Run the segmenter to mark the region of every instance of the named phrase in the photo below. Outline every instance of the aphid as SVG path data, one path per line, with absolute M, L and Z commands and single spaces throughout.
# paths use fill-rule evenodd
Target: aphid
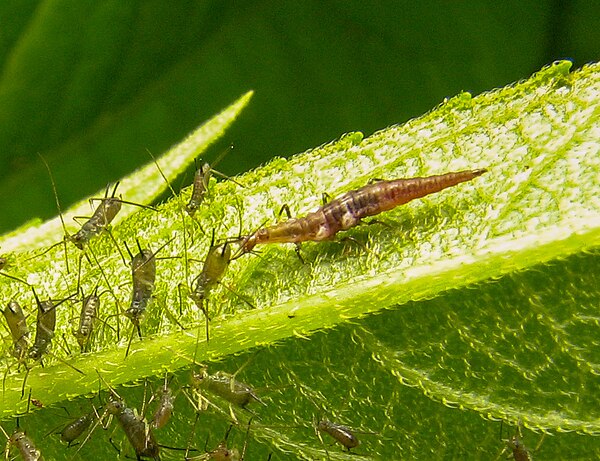
M 211 176 L 214 173 L 224 177 L 228 177 L 211 168 L 211 165 L 205 162 L 196 171 L 194 177 L 191 197 L 185 208 L 190 217 L 194 217 L 193 216 L 202 203 L 207 192 Z M 222 159 L 233 147 L 232 145 L 230 148 L 223 151 L 213 162 L 213 167 L 217 165 Z
M 165 376 L 164 384 L 160 391 L 159 400 L 158 405 L 153 415 L 152 420 L 150 425 L 155 429 L 161 429 L 167 424 L 173 414 L 175 397 L 171 389 L 168 384 L 167 376 Z
M 159 446 L 150 427 L 142 419 L 137 416 L 133 410 L 125 406 L 123 402 L 113 397 L 106 406 L 106 411 L 110 414 L 116 416 L 131 445 L 135 450 L 138 461 L 143 457 L 149 457 L 159 461 Z
M 27 326 L 25 317 L 22 309 L 17 301 L 11 300 L 2 312 L 10 330 L 14 345 L 13 354 L 20 363 L 24 360 L 28 351 L 29 345 L 29 340 L 30 332 Z
M 108 195 L 108 186 L 106 190 L 105 197 L 101 199 L 92 199 L 101 201 L 92 216 L 85 222 L 77 233 L 69 237 L 69 240 L 78 248 L 82 250 L 92 237 L 98 235 L 104 231 L 114 219 L 120 210 L 123 202 L 120 198 L 115 197 L 116 190 L 119 184 L 117 181 L 110 197 Z
M 189 458 L 186 451 L 185 461 L 192 461 L 209 460 L 218 461 L 243 461 L 245 456 L 248 442 L 248 436 L 252 417 L 248 422 L 248 427 L 244 444 L 241 455 L 235 447 L 231 449 L 227 447 L 227 440 L 233 426 L 230 426 L 227 431 L 224 438 L 216 448 L 199 456 Z M 196 418 L 192 435 L 193 436 L 198 418 Z
M 34 290 L 38 311 L 36 321 L 36 331 L 34 343 L 29 350 L 29 358 L 36 360 L 40 360 L 50 345 L 53 337 L 56 324 L 56 311 L 55 306 L 52 300 L 40 301 Z
M 206 390 L 242 408 L 244 408 L 253 400 L 265 405 L 263 401 L 256 395 L 253 388 L 246 384 L 235 379 L 235 375 L 231 375 L 224 372 L 218 372 L 212 375 L 208 373 L 206 367 L 201 367 L 197 373 L 193 372 L 191 380 L 193 388 L 197 390 Z
M 139 337 L 141 337 L 140 323 L 152 298 L 156 276 L 156 268 L 155 253 L 147 249 L 142 249 L 138 240 L 137 242 L 139 253 L 134 256 L 127 246 L 127 249 L 132 259 L 131 265 L 132 269 L 133 291 L 131 305 L 125 312 L 125 315 L 131 320 L 138 332 Z
M 65 426 L 61 432 L 61 440 L 66 443 L 70 446 L 89 428 L 91 424 L 98 415 L 95 409 L 88 413 L 87 413 L 70 423 Z
M 206 321 L 206 338 L 209 342 L 209 330 L 208 323 L 210 319 L 208 312 L 208 308 L 205 304 L 212 290 L 223 278 L 231 260 L 231 247 L 229 243 L 225 243 L 218 245 L 214 245 L 214 231 L 213 233 L 211 244 L 203 265 L 201 273 L 195 280 L 195 286 L 193 291 L 190 296 L 198 307 L 204 314 Z
M 510 439 L 505 441 L 509 450 L 512 451 L 512 455 L 515 461 L 531 461 L 532 459 L 530 455 L 529 451 L 522 443 L 518 435 L 513 435 Z
M 329 435 L 342 445 L 349 451 L 352 448 L 356 447 L 361 443 L 348 427 L 331 422 L 329 420 L 323 419 L 317 423 L 317 429 L 322 432 L 326 433 Z
M 515 434 L 509 439 L 503 439 L 503 441 L 506 445 L 496 459 L 502 456 L 507 451 L 512 452 L 512 456 L 515 461 L 532 461 L 531 451 L 535 452 L 538 450 L 545 437 L 545 432 L 542 436 L 537 445 L 533 450 L 529 450 L 521 441 L 522 436 L 521 431 L 521 422 L 519 421 Z M 501 434 L 502 432 L 502 423 L 501 425 Z
M 40 451 L 35 446 L 32 440 L 26 435 L 24 431 L 20 430 L 17 422 L 17 429 L 9 436 L 2 427 L 2 431 L 7 438 L 7 446 L 5 451 L 6 459 L 8 459 L 9 451 L 10 447 L 12 446 L 16 447 L 20 454 L 23 461 L 43 461 L 44 459 Z
M 154 252 L 148 249 L 142 249 L 138 240 L 137 243 L 139 253 L 134 256 L 126 244 L 126 247 L 131 259 L 133 287 L 132 299 L 130 307 L 125 311 L 124 315 L 130 319 L 140 338 L 142 338 L 140 325 L 147 308 L 151 302 L 156 276 L 156 260 L 155 255 L 173 240 L 173 237 Z M 131 338 L 125 355 L 128 355 Z
M 78 249 L 83 250 L 85 245 L 94 237 L 106 230 L 119 212 L 123 204 L 127 204 L 145 208 L 156 210 L 152 207 L 123 200 L 121 197 L 115 197 L 119 182 L 115 183 L 112 193 L 109 197 L 109 187 L 108 185 L 103 198 L 93 198 L 89 200 L 90 204 L 95 201 L 100 202 L 91 217 L 85 217 L 86 220 L 77 233 L 73 235 L 69 235 L 66 229 L 62 213 L 55 182 L 50 168 L 43 156 L 39 155 L 45 166 L 49 174 L 60 218 L 65 234 L 64 241 L 71 241 Z M 62 242 L 60 242 L 43 251 L 45 253 Z M 66 244 L 65 246 L 65 258 L 66 256 Z
M 239 257 L 243 254 L 252 251 L 257 244 L 282 243 L 293 243 L 298 244 L 305 241 L 321 241 L 333 238 L 337 233 L 351 228 L 359 224 L 362 219 L 387 211 L 413 200 L 472 179 L 481 175 L 488 170 L 478 169 L 425 177 L 374 182 L 359 189 L 348 192 L 333 200 L 317 210 L 301 218 L 290 219 L 268 227 L 260 229 L 242 239 Z
M 208 163 L 203 163 L 199 169 L 197 169 L 194 176 L 192 193 L 189 201 L 186 205 L 186 210 L 189 215 L 193 216 L 203 201 L 205 196 L 212 173 L 212 169 Z
M 86 350 L 89 344 L 94 327 L 95 321 L 97 317 L 97 313 L 100 306 L 100 298 L 98 294 L 98 287 L 97 285 L 92 294 L 83 298 L 78 329 L 73 330 L 73 334 L 76 338 L 82 353 Z
M 56 303 L 52 300 L 40 301 L 35 291 L 32 287 L 38 310 L 36 321 L 36 333 L 34 342 L 29 351 L 29 358 L 35 360 L 41 360 L 43 354 L 47 352 L 53 337 L 56 324 L 56 307 L 57 307 L 74 296 L 70 296 Z

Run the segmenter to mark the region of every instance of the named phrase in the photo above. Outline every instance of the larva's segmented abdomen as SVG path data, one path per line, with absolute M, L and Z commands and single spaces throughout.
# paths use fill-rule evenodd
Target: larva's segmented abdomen
M 243 253 L 251 251 L 256 244 L 279 243 L 299 243 L 305 241 L 320 241 L 332 238 L 340 231 L 349 229 L 359 224 L 362 219 L 387 211 L 413 200 L 442 190 L 472 179 L 481 175 L 488 170 L 482 169 L 447 173 L 442 175 L 385 181 L 379 181 L 349 192 L 332 201 L 316 211 L 302 218 L 291 219 L 266 228 L 260 229 L 243 240 L 241 247 Z

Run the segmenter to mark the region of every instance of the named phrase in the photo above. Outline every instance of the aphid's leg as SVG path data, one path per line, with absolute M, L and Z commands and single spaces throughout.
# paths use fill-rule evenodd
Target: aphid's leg
M 166 315 L 166 316 L 170 322 L 175 324 L 180 327 L 182 331 L 185 331 L 185 327 L 180 323 L 176 316 L 170 310 L 167 305 L 168 304 L 162 304 L 164 303 L 158 301 L 157 298 L 154 298 L 154 304 L 159 304 L 164 311 Z M 157 330 L 160 330 L 162 323 L 162 315 L 161 318 L 157 327 Z
M 281 208 L 279 212 L 279 218 L 285 212 L 288 219 L 292 219 L 292 216 L 288 204 L 284 204 Z
M 26 366 L 26 371 L 25 375 L 23 379 L 23 382 L 21 390 L 21 400 L 24 396 L 26 383 L 30 370 L 30 368 Z
M 192 431 L 188 439 L 188 442 L 184 458 L 186 460 L 190 459 L 188 457 L 190 449 L 191 444 L 194 437 L 197 423 L 200 413 L 196 411 L 196 415 L 194 423 L 192 429 Z
M 317 427 L 318 423 L 317 421 L 313 421 L 313 426 L 316 434 L 322 446 L 325 451 L 327 459 L 330 461 L 330 456 L 325 443 Z
M 393 227 L 389 224 L 383 221 L 376 219 L 371 219 L 367 221 L 362 221 L 362 220 L 357 224 L 360 225 L 373 225 L 378 224 L 383 226 L 389 229 L 393 229 Z
M 347 242 L 351 242 L 361 247 L 365 252 L 369 251 L 366 245 L 355 238 L 350 236 L 346 236 L 338 240 L 339 244 L 340 243 L 347 241 Z
M 105 229 L 118 251 L 125 266 L 126 265 L 127 267 L 127 262 L 123 253 L 114 236 L 110 228 L 110 226 L 107 226 L 106 229 Z
M 8 274 L 3 272 L 0 272 L 0 275 L 14 280 L 22 283 L 26 285 L 31 287 L 31 285 L 27 282 L 19 278 Z
M 296 242 L 295 245 L 295 252 L 299 259 L 302 264 L 305 264 L 305 261 L 302 256 L 300 250 L 301 252 L 301 244 L 300 242 Z
M 85 373 L 81 370 L 72 365 L 63 359 L 62 359 L 51 352 L 46 351 L 46 354 L 54 358 L 78 373 L 79 373 L 85 376 Z
M 148 402 L 146 401 L 147 393 L 148 381 L 147 377 L 145 378 L 144 379 L 144 389 L 142 401 L 142 405 L 140 413 L 140 419 L 144 419 L 147 409 L 147 407 L 151 402 L 154 397 L 154 393 L 151 398 Z
M 117 319 L 117 326 L 116 331 L 118 340 L 120 340 L 120 321 L 119 319 L 121 314 L 120 313 L 122 310 L 118 298 L 114 292 L 106 274 L 103 269 L 98 260 L 94 252 L 90 251 L 93 257 L 95 262 L 99 269 L 106 283 L 107 283 L 108 289 L 115 301 L 115 306 L 117 311 L 114 315 Z
M 130 336 L 126 351 L 124 358 L 128 358 L 127 357 L 129 353 L 136 327 L 137 325 L 137 329 L 140 340 L 142 339 L 141 332 L 139 325 L 132 324 L 132 330 Z
M 546 432 L 544 432 L 543 431 L 542 436 L 539 441 L 536 445 L 534 449 L 531 450 L 535 453 L 536 452 L 537 452 L 545 438 L 546 434 Z
M 121 451 L 119 447 L 115 444 L 112 438 L 113 437 L 109 437 L 109 441 L 113 448 L 118 452 L 119 458 L 121 454 Z M 139 455 L 138 457 L 137 455 L 137 460 L 139 461 L 140 459 Z
M 89 216 L 74 216 L 73 219 L 78 225 L 81 225 L 87 221 L 92 217 Z M 90 204 L 92 200 L 93 199 L 90 199 Z M 80 222 L 81 221 L 83 222 Z
M 250 308 L 255 309 L 256 309 L 256 306 L 246 299 L 241 294 L 237 293 L 234 289 L 227 285 L 220 282 L 219 283 L 233 294 L 235 295 L 241 300 L 250 306 Z

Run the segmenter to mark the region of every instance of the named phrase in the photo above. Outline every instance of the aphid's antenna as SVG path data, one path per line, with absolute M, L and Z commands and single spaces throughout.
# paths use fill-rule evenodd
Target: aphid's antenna
M 220 177 L 231 181 L 237 185 L 245 188 L 245 186 L 235 180 L 231 177 L 214 169 L 223 159 L 227 155 L 234 149 L 234 145 L 230 143 L 230 145 L 222 150 L 212 162 L 209 167 L 211 172 Z M 196 159 L 194 161 L 196 164 Z
M 58 242 L 50 247 L 38 256 L 44 255 L 46 253 L 56 246 L 62 243 L 64 246 L 65 261 L 67 273 L 69 273 L 68 257 L 67 252 L 67 240 L 70 235 L 67 230 L 58 196 L 56 185 L 52 172 L 49 165 L 43 156 L 39 152 L 38 155 L 44 164 L 48 172 L 51 183 L 60 220 L 63 228 L 64 236 L 62 242 Z
M 222 161 L 224 157 L 228 154 L 234 149 L 234 145 L 230 143 L 230 145 L 222 150 L 212 162 L 212 167 L 216 166 Z
M 14 280 L 22 283 L 28 286 L 32 286 L 29 283 L 24 280 L 6 273 L 2 272 L 0 272 L 0 275 Z
M 105 193 L 105 197 L 99 198 L 90 198 L 89 200 L 91 205 L 95 201 L 105 201 L 114 199 L 119 201 L 120 203 L 140 207 L 138 208 L 149 209 L 153 211 L 157 211 L 156 208 L 148 205 L 144 205 L 139 203 L 127 201 L 120 198 L 116 198 L 116 191 L 119 185 L 120 185 L 120 181 L 116 181 L 113 191 L 109 198 L 108 193 L 110 184 L 108 185 Z

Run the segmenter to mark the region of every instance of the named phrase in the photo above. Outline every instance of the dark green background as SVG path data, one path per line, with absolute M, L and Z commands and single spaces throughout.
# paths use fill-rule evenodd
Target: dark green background
M 419 115 L 462 90 L 478 93 L 522 79 L 556 59 L 571 58 L 577 67 L 597 59 L 600 48 L 600 8 L 594 2 L 495 0 L 473 2 L 355 1 L 252 2 L 208 1 L 85 1 L 80 0 L 22 1 L 0 3 L 0 173 L 0 231 L 8 231 L 36 216 L 47 218 L 57 213 L 48 178 L 36 153 L 41 153 L 52 166 L 63 206 L 94 192 L 150 160 L 146 150 L 158 154 L 182 139 L 187 133 L 251 88 L 256 91 L 254 100 L 222 142 L 207 155 L 209 160 L 229 142 L 236 148 L 217 168 L 229 174 L 253 168 L 274 155 L 290 155 L 334 139 L 346 131 L 360 130 L 366 134 Z

